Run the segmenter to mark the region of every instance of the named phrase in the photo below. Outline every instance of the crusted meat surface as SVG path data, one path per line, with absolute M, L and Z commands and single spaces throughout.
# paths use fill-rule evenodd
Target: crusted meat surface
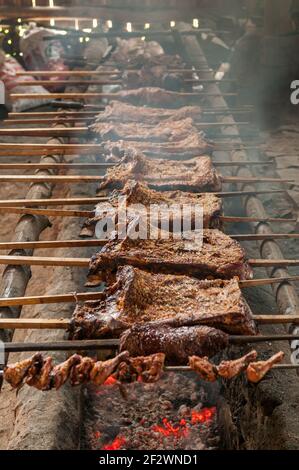
M 203 240 L 201 248 L 194 242 L 188 244 L 185 240 L 159 239 L 132 239 L 129 235 L 123 240 L 111 240 L 104 246 L 102 250 L 91 258 L 87 285 L 92 286 L 99 285 L 108 273 L 117 270 L 118 266 L 129 265 L 144 269 L 153 272 L 158 272 L 172 274 L 182 274 L 193 275 L 198 278 L 205 279 L 210 276 L 214 278 L 230 279 L 234 277 L 241 279 L 250 279 L 252 275 L 252 270 L 246 262 L 244 251 L 237 241 L 233 240 L 227 235 L 217 230 L 203 229 Z
M 163 373 L 165 359 L 165 355 L 162 353 L 157 353 L 149 356 L 130 358 L 120 364 L 114 376 L 120 383 L 131 383 L 137 381 L 141 381 L 145 383 L 153 383 L 158 381 L 161 377 Z
M 200 324 L 212 326 L 233 334 L 256 334 L 256 329 L 250 309 L 242 296 L 237 279 L 202 281 L 192 277 L 149 273 L 130 266 L 119 267 L 116 277 L 116 283 L 105 291 L 101 301 L 88 302 L 76 308 L 71 328 L 71 336 L 76 339 L 91 338 L 99 338 L 107 336 L 117 337 L 122 332 L 133 325 L 140 323 L 154 322 L 158 327 L 162 324 L 175 327 L 196 325 Z
M 85 220 L 80 236 L 85 237 L 93 237 L 95 233 L 95 227 L 98 222 L 110 218 L 118 222 L 117 213 L 119 202 L 126 198 L 126 208 L 130 216 L 138 215 L 139 211 L 138 204 L 142 204 L 146 209 L 149 217 L 150 206 L 154 204 L 170 207 L 175 204 L 181 207 L 185 204 L 192 205 L 199 205 L 203 210 L 203 228 L 222 228 L 220 217 L 223 213 L 222 206 L 222 200 L 215 195 L 210 193 L 204 193 L 198 194 L 179 191 L 167 191 L 161 192 L 151 189 L 144 183 L 137 182 L 133 180 L 127 182 L 122 191 L 114 190 L 110 196 L 108 202 L 102 202 L 96 205 L 95 217 Z M 181 225 L 181 214 L 178 213 L 179 221 L 174 213 L 170 213 L 169 230 L 173 230 L 173 226 Z M 191 214 L 191 227 L 195 224 Z M 162 212 L 159 219 L 163 219 Z M 161 220 L 158 226 L 161 227 Z
M 151 189 L 170 191 L 177 190 L 192 192 L 212 192 L 221 190 L 221 179 L 212 163 L 211 159 L 207 156 L 203 156 L 184 161 L 180 161 L 159 159 L 153 159 L 147 158 L 143 155 L 133 151 L 127 154 L 118 166 L 108 170 L 100 186 L 100 189 L 120 189 L 124 187 L 128 180 L 145 181 Z
M 145 125 L 157 125 L 165 120 L 178 121 L 188 118 L 196 119 L 199 120 L 201 116 L 201 108 L 198 106 L 184 106 L 176 110 L 160 108 L 149 108 L 131 105 L 126 103 L 122 103 L 118 101 L 110 101 L 109 105 L 105 106 L 105 111 L 100 113 L 96 118 L 96 122 L 100 122 L 104 123 L 108 121 L 112 122 L 121 123 L 125 122 L 130 123 L 142 123 Z
M 204 357 L 193 356 L 189 357 L 189 365 L 191 369 L 195 371 L 202 380 L 209 382 L 215 382 L 218 378 L 218 374 L 216 366 L 209 361 L 208 357 Z
M 147 141 L 143 140 L 139 140 L 138 131 L 135 138 L 124 140 L 113 141 L 106 140 L 104 144 L 104 151 L 108 154 L 107 161 L 117 161 L 117 157 L 120 155 L 124 155 L 132 149 L 136 151 L 142 152 L 146 155 L 156 159 L 163 157 L 164 159 L 185 160 L 195 157 L 207 154 L 210 154 L 214 147 L 212 143 L 208 141 L 204 138 L 203 134 L 195 130 L 185 133 L 177 134 L 178 140 L 166 140 L 162 141 L 163 137 L 164 139 L 162 125 L 160 130 L 157 130 L 156 135 L 152 141 L 149 137 Z M 161 139 L 161 142 L 155 141 L 155 139 Z M 145 137 L 145 132 L 143 134 Z
M 223 350 L 228 346 L 228 335 L 219 330 L 205 326 L 200 326 L 173 328 L 165 326 L 158 327 L 146 324 L 144 325 L 135 325 L 121 335 L 120 348 L 123 351 L 128 351 L 131 356 L 136 356 L 153 354 L 160 352 L 165 354 L 167 362 L 173 364 L 186 364 L 188 361 L 188 357 L 194 355 L 211 357 Z
M 126 90 L 122 90 L 114 93 L 116 101 L 118 100 L 130 103 L 136 106 L 144 106 L 144 105 L 156 107 L 174 108 L 178 108 L 185 105 L 188 98 L 185 93 L 183 93 L 167 90 L 157 87 L 144 87 L 140 88 Z M 193 97 L 191 94 L 190 96 L 191 100 Z
M 253 383 L 257 383 L 261 381 L 265 376 L 272 368 L 276 364 L 280 363 L 283 359 L 285 355 L 284 352 L 280 351 L 267 360 L 255 362 L 250 362 L 246 370 L 247 380 Z

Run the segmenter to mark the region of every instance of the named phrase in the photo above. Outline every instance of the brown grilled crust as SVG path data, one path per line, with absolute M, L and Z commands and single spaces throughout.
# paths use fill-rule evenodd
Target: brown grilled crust
M 183 327 L 179 328 L 162 327 L 158 328 L 147 325 L 137 325 L 126 331 L 121 337 L 120 350 L 129 352 L 131 356 L 149 355 L 157 352 L 161 352 L 165 354 L 167 363 L 175 364 L 186 364 L 189 356 L 195 355 L 212 357 L 224 349 L 228 346 L 228 335 L 218 330 L 204 326 Z

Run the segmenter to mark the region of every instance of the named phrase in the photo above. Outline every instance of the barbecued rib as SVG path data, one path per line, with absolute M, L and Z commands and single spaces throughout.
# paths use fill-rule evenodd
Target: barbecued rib
M 173 328 L 165 326 L 158 327 L 147 324 L 143 325 L 136 325 L 122 334 L 120 342 L 120 350 L 129 352 L 131 356 L 140 356 L 153 354 L 160 352 L 165 354 L 167 362 L 173 364 L 186 364 L 189 356 L 195 355 L 211 357 L 223 350 L 228 346 L 228 335 L 219 330 L 205 326 L 200 326 Z
M 128 180 L 145 181 L 151 189 L 170 191 L 178 190 L 192 192 L 212 192 L 221 190 L 221 180 L 219 175 L 213 165 L 210 157 L 204 156 L 181 162 L 173 160 L 155 159 L 148 158 L 132 149 L 126 155 L 119 165 L 108 170 L 99 189 L 120 189 L 124 187 Z
M 151 141 L 150 137 L 146 140 L 138 140 L 138 137 L 134 139 L 105 141 L 103 144 L 103 151 L 108 154 L 107 161 L 117 161 L 117 157 L 121 155 L 125 155 L 128 150 L 132 148 L 156 159 L 163 157 L 163 159 L 188 160 L 198 156 L 211 154 L 214 148 L 214 144 L 206 139 L 203 134 L 194 129 L 184 135 L 182 133 L 176 141 L 172 140 L 160 142 Z M 156 130 L 156 139 L 162 130 Z M 98 123 L 94 128 L 101 126 Z M 115 127 L 112 123 L 111 127 Z
M 201 116 L 201 108 L 198 106 L 184 106 L 176 110 L 173 110 L 161 108 L 149 108 L 131 105 L 117 101 L 111 101 L 106 107 L 104 112 L 97 115 L 96 122 L 112 122 L 121 123 L 125 122 L 130 123 L 139 123 L 141 122 L 145 125 L 157 125 L 165 120 L 180 121 L 189 117 L 196 120 L 199 120 Z
M 122 90 L 115 93 L 115 98 L 118 100 L 130 103 L 137 106 L 145 106 L 143 105 L 154 107 L 158 106 L 168 108 L 178 108 L 185 105 L 188 98 L 186 94 L 162 89 L 157 87 L 145 87 L 128 90 Z M 189 97 L 192 99 L 192 96 Z
M 107 274 L 116 271 L 119 266 L 128 265 L 154 272 L 170 274 L 182 274 L 194 276 L 204 280 L 208 277 L 228 279 L 235 277 L 242 279 L 251 279 L 252 271 L 245 259 L 245 253 L 239 243 L 218 230 L 204 229 L 202 235 L 202 245 L 200 246 L 194 241 L 163 239 L 132 239 L 130 232 L 124 240 L 111 240 L 96 254 L 91 258 L 87 286 L 98 286 L 107 279 Z
M 75 339 L 113 337 L 117 337 L 124 331 L 135 324 L 154 322 L 155 326 L 165 325 L 174 327 L 200 325 L 212 326 L 228 333 L 250 335 L 257 334 L 251 311 L 241 293 L 237 279 L 202 281 L 191 277 L 149 273 L 130 266 L 123 266 L 117 271 L 115 284 L 104 291 L 103 300 L 99 301 L 86 302 L 76 307 L 70 329 L 70 338 Z
M 186 119 L 178 121 L 166 120 L 156 125 L 152 126 L 142 123 L 116 123 L 112 122 L 100 123 L 95 123 L 90 126 L 91 131 L 101 136 L 102 140 L 108 140 L 117 141 L 121 140 L 138 142 L 144 146 L 143 142 L 147 142 L 149 150 L 153 144 L 160 143 L 164 145 L 168 144 L 166 148 L 168 147 L 172 148 L 173 146 L 180 147 L 180 141 L 181 141 L 191 135 L 194 140 L 195 138 L 194 134 L 198 135 L 200 134 L 196 128 L 192 119 L 187 117 Z M 201 148 L 205 143 L 207 145 L 203 138 L 198 141 L 201 143 Z
M 221 199 L 214 195 L 209 193 L 196 194 L 179 191 L 169 191 L 161 192 L 150 189 L 146 184 L 132 180 L 127 182 L 123 190 L 118 191 L 116 190 L 110 194 L 108 202 L 101 202 L 96 206 L 95 217 L 85 220 L 80 236 L 85 237 L 93 237 L 95 234 L 95 225 L 101 221 L 114 220 L 116 224 L 118 222 L 117 209 L 120 203 L 125 205 L 129 213 L 136 216 L 139 212 L 137 205 L 141 204 L 148 212 L 148 218 L 150 213 L 150 206 L 154 204 L 166 206 L 170 208 L 175 204 L 181 207 L 184 205 L 197 205 L 201 207 L 203 211 L 203 228 L 221 228 L 222 226 L 219 216 L 222 215 L 222 203 Z M 174 226 L 181 226 L 181 214 L 179 210 L 178 218 L 175 217 L 175 213 L 170 213 L 169 230 L 172 231 Z M 190 224 L 194 227 L 194 219 Z M 161 228 L 161 221 L 157 226 Z M 161 220 L 164 219 L 160 212 Z

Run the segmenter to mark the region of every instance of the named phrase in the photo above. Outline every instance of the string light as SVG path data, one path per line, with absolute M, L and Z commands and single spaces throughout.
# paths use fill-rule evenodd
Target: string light
M 89 37 L 85 37 L 85 42 L 89 42 L 90 40 L 90 38 Z
M 36 6 L 36 0 L 32 0 L 32 7 L 35 8 Z
M 170 26 L 171 28 L 175 27 L 176 24 L 175 21 L 171 20 L 173 21 L 170 21 Z
M 22 23 L 22 19 L 20 18 L 18 18 L 17 21 L 18 23 Z
M 9 29 L 5 29 L 4 32 L 5 34 L 9 34 Z
M 21 56 L 22 58 L 23 54 L 22 51 L 21 53 L 20 51 L 19 56 Z
M 78 32 L 79 28 L 79 20 L 77 19 L 75 19 L 75 30 L 77 30 Z
M 132 32 L 132 25 L 129 21 L 126 25 L 126 28 L 128 32 Z
M 199 20 L 196 18 L 194 18 L 193 21 L 193 26 L 194 28 L 198 28 L 199 26 Z
M 12 45 L 12 41 L 10 38 L 7 42 L 8 45 Z
M 0 33 L 3 32 L 3 28 L 1 26 L 0 29 Z
M 98 24 L 98 23 L 97 19 L 93 19 L 92 22 L 92 24 L 93 28 L 97 28 Z
M 143 41 L 145 41 L 146 37 L 145 39 L 145 36 L 142 36 L 141 39 Z
M 145 29 L 150 29 L 150 23 L 145 23 L 144 28 Z
M 54 8 L 54 0 L 49 0 L 49 6 L 50 8 Z
M 83 28 L 83 32 L 90 33 L 92 32 L 92 29 L 90 28 Z
M 107 20 L 107 26 L 110 30 L 113 26 L 113 24 L 111 20 Z
M 55 26 L 55 20 L 56 19 L 52 18 L 50 20 L 50 26 L 53 26 L 51 27 Z
M 83 43 L 84 38 L 82 37 L 80 37 L 79 40 L 80 43 Z

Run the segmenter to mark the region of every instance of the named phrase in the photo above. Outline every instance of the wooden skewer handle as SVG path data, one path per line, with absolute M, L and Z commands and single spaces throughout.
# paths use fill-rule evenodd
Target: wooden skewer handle
M 10 207 L 0 207 L 0 213 L 28 214 L 35 215 L 42 215 L 52 217 L 79 217 L 86 218 L 94 217 L 95 213 L 94 211 L 87 211 L 71 210 L 49 209 L 34 209 L 30 208 Z
M 0 298 L 0 307 L 4 307 L 20 305 L 39 305 L 44 304 L 67 303 L 72 303 L 78 301 L 87 301 L 98 300 L 102 298 L 103 294 L 98 292 L 94 293 L 91 293 L 65 294 L 58 295 L 40 296 L 14 297 L 10 298 Z
M 103 197 L 92 197 L 90 198 L 64 198 L 42 199 L 36 199 L 32 200 L 28 199 L 0 200 L 0 207 L 9 207 L 12 205 L 15 207 L 21 207 L 26 206 L 30 207 L 43 206 L 56 206 L 63 205 L 61 206 L 82 205 L 95 205 L 100 202 L 105 202 L 109 200 L 109 198 Z
M 86 268 L 89 266 L 90 258 L 66 258 L 44 257 L 20 256 L 13 256 L 7 255 L 9 256 L 0 256 L 0 264 L 9 265 L 29 265 L 34 266 L 32 265 L 47 266 L 60 266 L 79 267 Z

